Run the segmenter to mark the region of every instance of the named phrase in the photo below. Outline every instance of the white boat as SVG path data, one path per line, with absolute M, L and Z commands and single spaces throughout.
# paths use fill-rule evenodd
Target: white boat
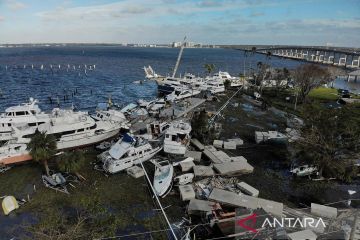
M 35 131 L 38 126 L 42 124 L 50 121 L 50 115 L 42 112 L 38 105 L 37 106 L 38 101 L 31 98 L 29 102 L 20 105 L 7 108 L 4 113 L 1 114 L 0 119 L 0 141 L 7 141 L 15 138 L 14 134 L 15 132 L 14 128 L 20 131 L 30 128 Z
M 180 185 L 184 185 L 192 182 L 194 177 L 194 174 L 192 173 L 187 173 L 182 175 L 181 175 L 174 178 L 174 181 L 178 183 Z
M 96 121 L 86 113 L 82 112 L 74 112 L 70 110 L 53 109 L 53 116 L 50 121 L 39 126 L 38 129 L 40 132 L 44 132 L 48 134 L 54 135 L 57 141 L 57 150 L 69 149 L 92 145 L 98 143 L 102 142 L 108 139 L 115 137 L 119 132 L 121 127 L 118 123 L 107 121 Z
M 205 82 L 203 78 L 197 77 L 192 74 L 188 73 L 183 76 L 185 77 L 176 78 L 178 77 L 168 77 L 159 83 L 158 84 L 158 91 L 163 93 L 167 95 L 168 94 L 172 93 L 174 91 L 181 91 L 194 89 L 198 90 L 202 90 L 200 86 L 203 86 Z
M 144 66 L 143 68 L 145 73 L 145 77 L 148 79 L 155 79 L 163 77 L 159 75 L 155 73 L 155 72 L 150 65 L 148 67 Z
M 110 173 L 116 173 L 123 170 L 150 159 L 163 148 L 160 146 L 151 145 L 149 142 L 144 139 L 138 137 L 134 138 L 126 134 L 107 151 L 99 155 L 98 154 L 98 159 L 102 161 L 104 171 Z
M 120 112 L 124 113 L 126 115 L 130 115 L 132 112 L 133 111 L 137 108 L 138 108 L 138 105 L 134 103 L 130 103 L 120 110 Z
M 154 177 L 153 186 L 158 197 L 165 197 L 166 195 L 171 189 L 173 179 L 174 171 L 173 165 L 168 162 L 170 161 L 164 160 L 166 161 L 162 161 L 158 162 L 154 161 L 153 162 L 155 166 L 155 170 Z
M 154 114 L 158 113 L 161 109 L 165 108 L 166 103 L 164 99 L 162 98 L 158 99 L 157 99 L 150 108 L 149 111 L 150 113 Z
M 224 81 L 229 81 L 231 87 L 238 87 L 243 86 L 248 84 L 245 77 L 234 77 L 232 76 L 227 72 L 220 71 L 216 73 L 211 77 L 206 78 L 210 80 L 212 79 L 216 79 Z
M 165 121 L 154 121 L 154 122 L 147 124 L 146 125 L 146 131 L 145 133 L 143 128 L 140 132 L 140 134 L 136 134 L 136 135 L 148 140 L 156 140 L 162 137 L 167 129 L 170 127 L 169 123 Z
M 97 110 L 95 115 L 91 117 L 93 117 L 96 121 L 108 121 L 121 124 L 123 127 L 128 128 L 128 124 L 127 126 L 128 121 L 126 118 L 126 116 L 121 111 L 113 110 L 115 109 L 111 109 L 107 110 Z
M 289 171 L 293 174 L 300 177 L 304 176 L 308 176 L 313 174 L 317 174 L 318 172 L 318 168 L 316 166 L 308 165 L 300 165 L 302 166 L 294 167 Z
M 166 99 L 166 101 L 170 101 L 172 102 L 177 101 L 194 96 L 195 96 L 201 93 L 200 92 L 199 90 L 184 90 L 180 91 L 174 91 L 170 94 L 165 97 Z
M 183 155 L 185 154 L 187 146 L 188 146 L 190 142 L 190 138 L 191 126 L 190 124 L 182 121 L 176 121 L 171 123 L 169 128 L 167 129 L 165 133 L 164 148 L 164 152 L 172 154 Z
M 213 94 L 225 92 L 225 86 L 222 80 L 209 80 L 211 81 L 207 81 L 202 88 L 204 88 L 209 91 Z
M 139 99 L 137 102 L 140 108 L 142 108 L 149 109 L 151 106 L 156 100 L 153 100 L 147 101 L 143 99 Z
M 27 149 L 27 145 L 24 143 L 17 143 L 12 140 L 0 147 L 0 165 L 6 165 L 18 163 L 30 160 L 32 159 Z
M 139 117 L 144 117 L 148 116 L 148 112 L 147 109 L 141 107 L 137 104 L 133 103 L 131 103 L 129 104 L 120 110 L 124 115 L 131 119 L 133 119 Z
M 265 132 L 255 131 L 255 140 L 257 144 L 264 142 L 268 142 L 281 143 L 286 143 L 288 139 L 288 136 L 280 132 L 276 131 L 271 131 Z

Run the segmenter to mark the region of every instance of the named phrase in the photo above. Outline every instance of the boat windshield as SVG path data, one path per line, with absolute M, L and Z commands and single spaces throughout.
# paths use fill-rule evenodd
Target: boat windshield
M 128 151 L 132 144 L 128 142 L 123 142 L 123 140 L 120 144 L 120 142 L 117 142 L 114 146 L 110 148 L 109 153 L 110 156 L 115 159 L 119 159 L 123 157 Z
M 161 169 L 160 173 L 157 177 L 158 180 L 162 180 L 168 177 L 170 169 L 170 167 L 165 167 L 161 168 Z

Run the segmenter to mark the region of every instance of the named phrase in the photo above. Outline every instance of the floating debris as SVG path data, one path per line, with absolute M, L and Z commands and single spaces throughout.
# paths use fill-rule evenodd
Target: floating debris
M 56 173 L 50 176 L 44 175 L 42 176 L 42 180 L 45 186 L 54 190 L 59 191 L 64 193 L 69 194 L 69 193 L 66 186 L 66 180 L 61 173 Z

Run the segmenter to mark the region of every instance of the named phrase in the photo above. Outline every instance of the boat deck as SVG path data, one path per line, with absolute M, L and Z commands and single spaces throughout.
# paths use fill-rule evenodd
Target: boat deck
M 197 98 L 190 98 L 183 100 L 180 103 L 176 103 L 171 106 L 171 107 L 164 109 L 160 112 L 160 117 L 163 118 L 172 118 L 170 117 L 178 118 L 182 117 L 202 104 L 206 101 L 205 99 Z

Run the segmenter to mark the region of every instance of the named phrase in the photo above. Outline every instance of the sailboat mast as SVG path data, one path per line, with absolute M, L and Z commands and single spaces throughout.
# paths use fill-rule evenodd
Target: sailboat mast
M 172 76 L 174 78 L 176 74 L 180 61 L 182 56 L 183 50 L 185 46 L 185 44 L 186 36 L 185 36 L 182 44 L 180 50 L 177 60 L 176 64 L 174 68 L 174 70 Z

